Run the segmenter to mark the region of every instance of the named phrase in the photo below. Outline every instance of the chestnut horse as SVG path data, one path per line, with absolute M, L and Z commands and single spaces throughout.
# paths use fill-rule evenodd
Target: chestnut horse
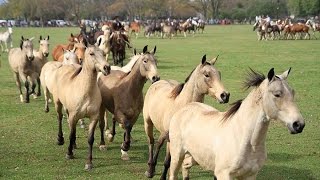
M 265 163 L 267 153 L 266 148 L 266 138 L 270 120 L 279 120 L 285 123 L 291 134 L 301 133 L 305 125 L 304 120 L 294 100 L 294 92 L 288 84 L 287 79 L 290 69 L 279 75 L 275 75 L 273 67 L 269 72 L 267 78 L 263 75 L 252 70 L 248 75 L 244 84 L 246 88 L 254 87 L 245 99 L 237 101 L 227 112 L 221 112 L 210 106 L 202 103 L 194 102 L 187 105 L 180 109 L 172 116 L 169 131 L 171 160 L 170 169 L 170 180 L 177 179 L 178 171 L 183 162 L 183 179 L 189 179 L 189 170 L 193 164 L 198 164 L 204 169 L 213 171 L 218 180 L 233 179 L 242 179 L 251 180 L 256 179 L 258 172 Z
M 135 35 L 136 39 L 137 39 L 140 32 L 140 23 L 138 22 L 132 21 L 134 22 L 131 22 L 129 26 L 131 32 L 132 33 L 130 34 L 135 33 Z
M 64 49 L 65 50 L 72 50 L 74 49 L 77 56 L 80 64 L 83 61 L 84 57 L 84 55 L 86 47 L 83 41 L 79 41 L 76 39 L 75 38 L 75 42 L 71 42 L 67 45 L 64 45 L 60 44 L 56 45 L 52 51 L 52 56 L 54 61 L 57 61 L 62 62 L 63 60 Z
M 128 150 L 130 149 L 130 143 L 131 131 L 133 126 L 137 120 L 143 106 L 143 88 L 145 83 L 149 79 L 152 83 L 160 79 L 158 75 L 157 68 L 157 61 L 154 55 L 156 51 L 156 46 L 152 52 L 147 52 L 147 46 L 145 46 L 142 54 L 136 55 L 138 58 L 129 73 L 125 73 L 121 71 L 113 71 L 107 76 L 101 76 L 98 80 L 98 84 L 102 97 L 102 107 L 100 111 L 100 129 L 102 134 L 101 139 L 102 144 L 100 144 L 101 146 L 105 145 L 103 133 L 106 122 L 107 125 L 107 118 L 105 123 L 103 117 L 106 109 L 114 115 L 113 120 L 112 137 L 108 141 L 112 141 L 115 134 L 115 125 L 116 121 L 122 124 L 125 130 L 124 137 L 124 141 L 121 147 L 121 158 L 124 160 L 129 160 Z
M 161 80 L 151 85 L 146 94 L 143 109 L 144 125 L 146 133 L 148 137 L 149 147 L 149 157 L 148 164 L 149 168 L 145 175 L 150 178 L 154 176 L 156 163 L 160 148 L 163 144 L 167 134 L 166 134 L 169 129 L 170 119 L 173 113 L 185 105 L 191 102 L 203 102 L 206 94 L 216 99 L 221 103 L 227 103 L 230 95 L 225 89 L 221 81 L 220 73 L 214 66 L 217 58 L 212 59 L 210 63 L 206 61 L 206 55 L 204 55 L 201 61 L 186 79 L 184 83 L 179 83 L 173 80 Z M 156 147 L 155 152 L 153 152 L 154 142 L 153 126 L 161 133 Z

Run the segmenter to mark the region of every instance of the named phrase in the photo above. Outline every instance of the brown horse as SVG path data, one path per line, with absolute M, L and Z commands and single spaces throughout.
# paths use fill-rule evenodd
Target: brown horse
M 52 51 L 53 60 L 56 61 L 62 62 L 63 60 L 64 50 L 74 50 L 77 55 L 80 64 L 83 61 L 84 57 L 84 55 L 86 47 L 83 41 L 75 41 L 77 42 L 72 42 L 67 45 L 61 45 L 63 44 L 56 45 Z
M 140 32 L 140 23 L 138 22 L 132 21 L 134 22 L 131 22 L 129 26 L 131 33 L 129 34 L 135 33 L 135 35 L 136 39 L 137 39 Z
M 94 140 L 94 133 L 96 125 L 100 118 L 99 115 L 99 111 L 101 104 L 101 95 L 97 83 L 97 75 L 99 70 L 106 76 L 110 71 L 110 66 L 105 60 L 102 52 L 98 47 L 92 46 L 86 48 L 84 60 L 82 66 L 77 66 L 65 65 L 57 69 L 56 74 L 56 86 L 53 87 L 52 93 L 57 114 L 59 130 L 58 133 L 58 145 L 64 145 L 64 140 L 62 130 L 62 107 L 65 107 L 68 117 L 69 127 L 70 131 L 68 151 L 66 157 L 68 159 L 73 159 L 74 157 L 73 150 L 76 144 L 76 125 L 79 119 L 87 117 L 90 118 L 90 123 L 89 128 L 88 139 L 89 151 L 85 169 L 89 170 L 93 168 L 92 161 L 92 148 Z
M 217 58 L 213 59 L 210 63 L 206 61 L 206 55 L 204 55 L 200 63 L 190 74 L 186 79 L 184 83 L 180 84 L 173 80 L 161 80 L 151 85 L 146 94 L 144 103 L 143 112 L 145 131 L 148 137 L 149 147 L 149 161 L 148 159 L 149 170 L 144 174 L 149 178 L 153 177 L 155 172 L 155 168 L 159 151 L 167 135 L 166 133 L 169 129 L 170 119 L 173 113 L 187 104 L 191 102 L 204 102 L 204 96 L 207 94 L 216 99 L 221 103 L 227 103 L 230 95 L 225 89 L 221 81 L 220 73 L 214 66 Z M 161 133 L 158 142 L 155 152 L 153 152 L 154 141 L 153 126 Z M 162 178 L 164 179 L 165 173 Z M 165 166 L 169 166 L 166 163 Z
M 100 129 L 102 134 L 103 134 L 105 123 L 108 124 L 106 119 L 104 123 L 103 116 L 106 109 L 114 115 L 113 119 L 112 138 L 110 141 L 112 141 L 115 134 L 115 125 L 116 121 L 122 124 L 125 130 L 124 137 L 124 142 L 122 143 L 121 150 L 122 156 L 120 157 L 124 160 L 129 160 L 129 157 L 127 153 L 130 148 L 130 134 L 133 126 L 137 120 L 143 106 L 143 89 L 145 82 L 149 79 L 152 83 L 160 79 L 157 72 L 157 61 L 154 55 L 156 51 L 156 46 L 152 52 L 147 52 L 147 46 L 144 46 L 143 52 L 135 63 L 132 69 L 129 73 L 125 73 L 121 71 L 113 71 L 107 76 L 103 76 L 98 79 L 98 84 L 102 97 L 102 108 L 100 111 Z M 104 136 L 102 135 L 101 145 L 105 144 L 104 140 Z
M 123 61 L 125 58 L 125 53 L 126 41 L 124 37 L 125 36 L 123 33 L 122 35 L 120 31 L 114 31 L 110 37 L 111 38 L 110 41 L 111 49 L 110 49 L 112 53 L 114 64 L 114 65 L 121 64 L 122 67 L 123 65 Z
M 292 24 L 290 27 L 290 32 L 292 37 L 295 37 L 295 40 L 299 39 L 298 38 L 298 36 L 296 35 L 300 34 L 300 40 L 302 37 L 302 33 L 305 33 L 306 34 L 304 38 L 305 39 L 307 39 L 307 36 L 309 40 L 310 38 L 309 27 L 307 25 L 300 23 L 296 23 L 298 24 Z

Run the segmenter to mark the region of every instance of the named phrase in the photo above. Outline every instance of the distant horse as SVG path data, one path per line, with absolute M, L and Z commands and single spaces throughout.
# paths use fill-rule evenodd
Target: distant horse
M 207 170 L 213 171 L 217 179 L 256 179 L 257 174 L 264 164 L 266 159 L 266 138 L 269 124 L 271 120 L 279 120 L 285 123 L 291 134 L 301 133 L 305 125 L 303 118 L 294 100 L 294 92 L 288 84 L 286 80 L 290 70 L 286 71 L 280 75 L 275 75 L 273 68 L 269 72 L 267 78 L 263 75 L 252 70 L 248 75 L 245 84 L 245 88 L 254 87 L 246 98 L 238 101 L 226 112 L 221 112 L 211 106 L 201 103 L 191 103 L 179 110 L 172 116 L 169 131 L 171 160 L 170 169 L 170 180 L 177 179 L 178 170 L 183 162 L 183 175 L 184 179 L 189 179 L 189 170 L 193 164 L 198 164 L 203 168 Z
M 11 27 L 8 27 L 8 30 L 4 32 L 1 32 L 0 35 L 0 43 L 2 51 L 2 52 L 6 51 L 6 52 L 10 51 L 8 49 L 8 43 L 10 43 L 10 47 L 13 48 L 12 39 L 12 34 L 13 32 Z M 5 49 L 3 48 L 3 44 L 5 45 Z
M 76 125 L 79 119 L 82 118 L 88 117 L 90 120 L 88 136 L 88 155 L 85 167 L 86 171 L 93 168 L 92 159 L 92 151 L 94 139 L 94 133 L 97 123 L 100 119 L 99 114 L 101 103 L 101 95 L 96 81 L 98 72 L 99 71 L 106 75 L 110 72 L 110 67 L 103 57 L 103 52 L 98 47 L 92 46 L 86 47 L 85 56 L 82 66 L 64 65 L 57 69 L 56 74 L 56 86 L 54 86 L 52 93 L 57 114 L 59 131 L 58 132 L 58 145 L 64 145 L 64 140 L 62 130 L 62 107 L 65 107 L 68 117 L 69 127 L 70 131 L 69 140 L 69 144 L 66 159 L 74 159 L 73 149 L 76 147 Z
M 39 49 L 37 50 L 33 50 L 34 58 L 33 62 L 36 68 L 35 71 L 40 75 L 42 68 L 48 61 L 49 49 L 49 35 L 48 37 L 43 39 L 41 35 L 39 41 Z M 41 89 L 40 87 L 41 85 L 39 76 L 37 79 L 38 89 L 37 93 L 35 94 L 34 95 L 35 98 L 41 95 Z
M 8 56 L 9 64 L 14 74 L 16 84 L 20 93 L 20 98 L 21 102 L 24 102 L 29 103 L 29 96 L 34 93 L 35 85 L 36 85 L 35 81 L 36 81 L 39 75 L 36 71 L 36 68 L 33 62 L 34 58 L 33 51 L 33 44 L 32 42 L 33 38 L 27 39 L 25 39 L 22 35 L 20 44 L 20 48 L 12 48 L 9 52 Z M 24 84 L 26 91 L 25 98 L 23 98 L 23 96 L 21 88 L 21 83 L 20 78 Z M 32 84 L 31 91 L 30 91 L 29 87 L 30 83 Z
M 318 38 L 315 36 L 315 32 L 318 31 L 320 32 L 320 27 L 319 23 L 315 23 L 313 20 L 309 19 L 305 24 L 311 29 L 312 29 L 313 33 L 313 37 L 314 36 L 316 40 Z
M 114 65 L 121 64 L 119 65 L 123 66 L 123 61 L 125 58 L 125 52 L 126 42 L 123 36 L 120 31 L 117 31 L 113 33 L 110 41 L 111 45 L 111 50 L 113 58 Z
M 180 28 L 183 32 L 184 33 L 184 37 L 186 37 L 186 32 L 189 31 L 187 32 L 193 31 L 193 35 L 194 37 L 195 30 L 195 26 L 189 18 L 188 21 L 187 19 L 184 23 L 180 23 Z
M 147 52 L 147 46 L 145 46 L 142 54 L 137 54 L 138 58 L 129 73 L 125 73 L 121 71 L 113 71 L 107 76 L 101 76 L 98 80 L 98 84 L 102 97 L 102 108 L 100 112 L 101 121 L 100 128 L 102 135 L 104 130 L 105 124 L 103 120 L 103 116 L 106 109 L 114 115 L 113 122 L 113 127 L 110 135 L 106 135 L 110 138 L 109 141 L 112 141 L 115 134 L 115 125 L 116 121 L 122 124 L 125 130 L 124 137 L 124 141 L 121 147 L 121 158 L 124 160 L 129 160 L 128 151 L 130 148 L 130 143 L 131 131 L 133 126 L 137 120 L 140 113 L 142 109 L 143 103 L 143 88 L 146 81 L 149 80 L 153 83 L 160 79 L 158 75 L 157 68 L 157 62 L 154 55 L 156 51 L 156 46 L 152 52 Z M 100 136 L 103 140 L 101 145 L 104 146 L 105 144 L 104 139 L 104 135 Z M 106 120 L 106 124 L 108 124 L 107 119 Z
M 165 38 L 163 37 L 166 36 L 171 39 L 174 34 L 174 27 L 170 25 L 168 25 L 165 23 L 161 23 L 162 30 L 161 33 L 161 38 Z
M 136 39 L 137 39 L 140 32 L 140 23 L 138 22 L 132 21 L 134 22 L 131 22 L 129 26 L 131 31 L 131 33 L 129 34 L 135 33 L 135 35 Z
M 143 114 L 145 131 L 148 137 L 149 147 L 149 157 L 148 164 L 149 168 L 145 175 L 149 178 L 153 177 L 155 172 L 155 168 L 159 151 L 167 135 L 166 133 L 169 129 L 170 119 L 173 113 L 187 104 L 191 102 L 203 102 L 206 94 L 216 99 L 221 103 L 227 103 L 229 99 L 229 94 L 225 89 L 221 81 L 221 76 L 219 71 L 214 66 L 217 59 L 216 57 L 209 62 L 206 61 L 206 55 L 204 55 L 201 61 L 186 79 L 184 83 L 179 83 L 174 80 L 161 80 L 151 85 L 147 91 L 144 102 L 143 110 Z M 154 153 L 153 151 L 154 145 L 154 139 L 153 126 L 161 133 Z M 161 179 L 165 179 L 166 173 L 161 176 Z M 168 164 L 164 165 L 168 167 Z
M 265 39 L 263 40 L 267 40 L 266 36 L 267 32 L 267 26 L 266 22 L 262 21 L 264 22 L 257 21 L 253 26 L 253 31 L 257 30 L 257 34 L 258 38 L 259 41 Z
M 71 50 L 64 50 L 63 59 L 63 61 L 62 62 L 56 61 L 51 61 L 46 63 L 42 68 L 40 76 L 41 85 L 44 92 L 45 102 L 45 112 L 49 112 L 49 108 L 48 104 L 50 100 L 51 101 L 50 97 L 50 93 L 51 93 L 55 85 L 56 85 L 55 82 L 56 75 L 55 74 L 57 69 L 64 65 L 79 64 L 78 58 L 76 54 L 75 53 L 75 49 Z
M 204 31 L 205 26 L 205 22 L 201 20 L 201 21 L 198 22 L 197 29 L 199 33 L 200 29 L 202 34 Z
M 293 25 L 289 26 L 290 30 L 290 33 L 293 38 L 294 36 L 297 41 L 298 37 L 298 34 L 300 34 L 300 38 L 302 38 L 302 33 L 305 33 L 306 34 L 304 38 L 305 39 L 309 38 L 308 39 L 312 38 L 310 36 L 309 30 L 310 28 L 306 25 L 301 23 L 297 23 L 295 24 L 291 24 Z
M 97 41 L 98 42 L 102 41 L 100 42 L 98 47 L 104 52 L 104 54 L 106 61 L 108 61 L 108 57 L 110 53 L 111 49 L 111 42 L 110 44 L 111 38 L 111 33 L 110 29 L 106 29 L 105 31 L 104 29 L 104 34 L 99 36 L 97 39 L 97 40 L 96 45 L 98 44 Z

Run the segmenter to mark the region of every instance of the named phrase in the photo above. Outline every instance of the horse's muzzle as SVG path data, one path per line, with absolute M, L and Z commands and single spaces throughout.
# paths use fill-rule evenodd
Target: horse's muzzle
M 160 77 L 158 76 L 153 76 L 152 79 L 152 83 L 156 82 L 160 80 Z
M 292 128 L 293 129 L 289 128 L 291 130 L 291 134 L 297 134 L 302 132 L 305 126 L 305 123 L 304 122 L 296 121 L 292 124 Z
M 222 100 L 221 104 L 222 103 L 228 103 L 229 101 L 230 93 L 228 92 L 223 92 L 220 96 L 220 97 Z
M 47 57 L 49 56 L 49 53 L 43 53 L 44 56 Z
M 105 65 L 103 68 L 104 71 L 102 72 L 105 76 L 106 75 L 110 74 L 111 69 L 109 65 Z

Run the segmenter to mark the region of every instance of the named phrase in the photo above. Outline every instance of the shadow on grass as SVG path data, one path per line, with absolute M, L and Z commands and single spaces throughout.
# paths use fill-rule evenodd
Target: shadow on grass
M 270 153 L 267 155 L 267 159 L 270 161 L 275 162 L 287 162 L 299 159 L 300 158 L 302 157 L 297 155 L 292 154 L 282 153 Z

